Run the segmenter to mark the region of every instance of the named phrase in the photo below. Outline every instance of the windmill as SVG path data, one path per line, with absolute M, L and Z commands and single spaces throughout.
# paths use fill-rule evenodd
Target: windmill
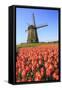
M 47 24 L 39 26 L 36 26 L 34 12 L 33 15 L 33 24 L 28 26 L 28 29 L 25 31 L 28 31 L 28 34 L 27 43 L 38 43 L 39 41 L 37 33 L 37 31 L 40 27 L 41 28 L 48 26 Z

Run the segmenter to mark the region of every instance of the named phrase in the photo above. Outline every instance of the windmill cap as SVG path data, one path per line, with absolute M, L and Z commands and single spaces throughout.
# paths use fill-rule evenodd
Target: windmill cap
M 28 28 L 28 30 L 31 29 L 35 29 L 35 26 L 34 25 L 30 25 Z

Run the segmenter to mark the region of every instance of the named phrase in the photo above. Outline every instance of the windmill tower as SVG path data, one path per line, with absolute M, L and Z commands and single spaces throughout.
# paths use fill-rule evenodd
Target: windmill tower
M 35 21 L 35 17 L 33 13 L 33 24 L 28 26 L 28 29 L 25 31 L 28 31 L 28 34 L 27 43 L 38 43 L 39 41 L 37 33 L 37 31 L 40 27 L 41 28 L 48 26 L 49 25 L 46 25 L 36 26 Z

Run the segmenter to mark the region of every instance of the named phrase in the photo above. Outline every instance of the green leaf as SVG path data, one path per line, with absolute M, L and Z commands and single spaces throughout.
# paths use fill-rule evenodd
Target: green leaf
M 37 70 L 35 71 L 40 72 L 40 66 L 35 69 Z
M 31 76 L 32 80 L 34 80 L 34 73 L 31 71 L 27 73 L 26 77 L 27 81 Z
M 18 78 L 19 80 L 22 79 L 22 73 L 20 71 L 18 74 Z
M 34 80 L 34 73 L 32 71 L 31 74 L 32 80 Z

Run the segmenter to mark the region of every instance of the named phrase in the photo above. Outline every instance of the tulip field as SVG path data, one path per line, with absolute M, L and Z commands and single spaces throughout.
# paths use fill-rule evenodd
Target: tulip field
M 33 47 L 23 47 L 18 49 L 18 52 L 16 56 L 16 82 L 24 82 L 39 81 L 49 81 L 53 80 L 51 81 L 58 80 L 59 80 L 59 52 L 58 43 L 52 43 L 54 44 L 50 44 L 44 45 L 44 44 Z

